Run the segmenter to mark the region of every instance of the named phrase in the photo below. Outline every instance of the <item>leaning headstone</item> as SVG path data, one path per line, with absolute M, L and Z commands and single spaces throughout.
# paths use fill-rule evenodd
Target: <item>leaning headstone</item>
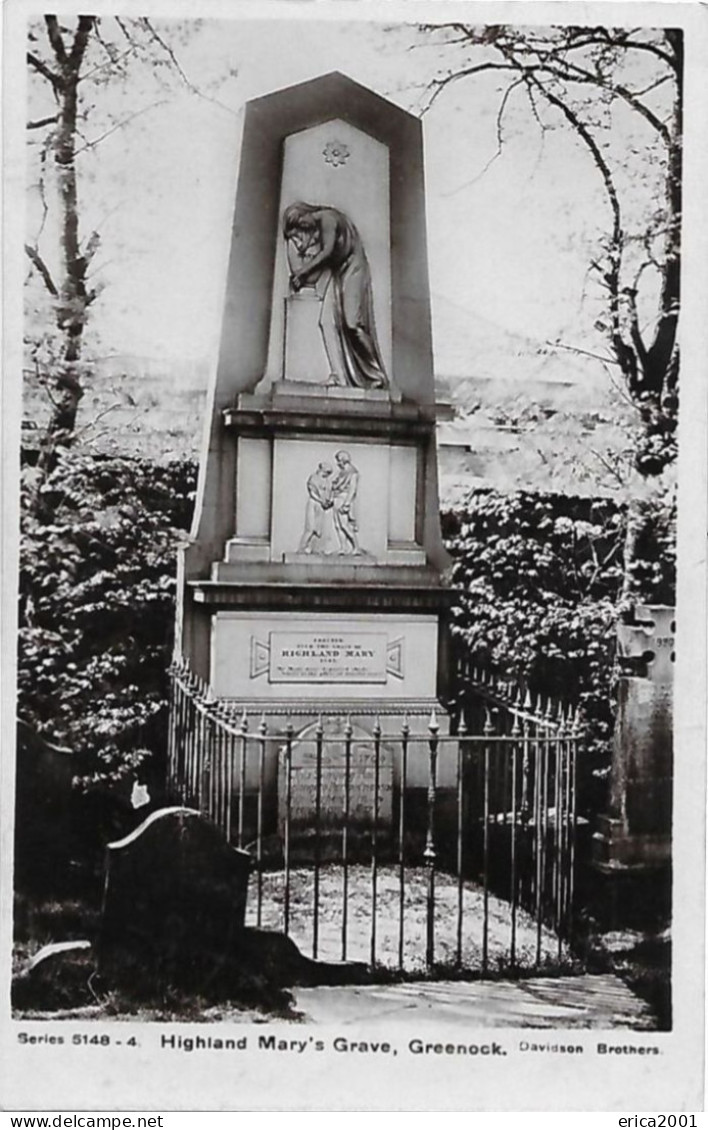
M 48 944 L 41 948 L 12 980 L 11 998 L 13 1007 L 22 1010 L 29 1009 L 45 1011 L 80 1008 L 96 1003 L 96 992 L 92 985 L 96 970 L 91 944 L 87 939 Z
M 197 991 L 206 989 L 230 961 L 238 934 L 243 929 L 251 856 L 228 845 L 219 829 L 194 810 L 178 807 L 158 810 L 128 837 L 108 845 L 104 901 L 98 948 L 100 969 L 109 979 L 145 993 L 173 987 Z

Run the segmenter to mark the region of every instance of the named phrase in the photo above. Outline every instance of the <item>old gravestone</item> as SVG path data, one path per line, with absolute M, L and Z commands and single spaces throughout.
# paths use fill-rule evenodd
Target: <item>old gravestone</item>
M 15 882 L 18 890 L 57 894 L 66 887 L 71 852 L 74 845 L 72 822 L 72 783 L 74 768 L 71 750 L 49 742 L 20 719 L 18 723 L 17 736 L 15 846 Z
M 345 736 L 346 719 L 334 716 L 308 726 L 300 733 L 292 748 L 289 789 L 287 779 L 287 765 L 282 749 L 279 761 L 278 790 L 278 827 L 282 838 L 287 819 L 296 859 L 311 858 L 314 834 L 319 834 L 323 841 L 320 857 L 338 859 L 341 854 L 341 820 L 346 807 L 349 836 L 349 855 L 356 857 L 369 845 L 369 834 L 376 825 L 385 845 L 393 818 L 394 756 L 391 746 L 385 742 L 380 742 L 377 767 L 375 750 L 369 731 L 358 724 L 353 726 L 348 757 Z M 322 731 L 321 751 L 318 755 L 317 732 L 320 724 Z M 319 786 L 319 807 L 316 799 Z
M 103 910 L 98 944 L 99 968 L 109 982 L 128 983 L 134 990 L 155 991 L 169 986 L 195 990 L 205 989 L 231 960 L 244 924 L 250 857 L 226 844 L 220 831 L 196 811 L 176 807 L 156 811 L 128 836 L 108 846 Z
M 226 300 L 218 362 L 211 386 L 194 526 L 180 565 L 177 648 L 214 696 L 266 716 L 270 733 L 283 732 L 288 718 L 303 739 L 317 718 L 350 715 L 362 734 L 372 735 L 377 715 L 387 738 L 400 734 L 402 715 L 409 714 L 412 734 L 424 739 L 431 710 L 436 709 L 443 734 L 448 721 L 438 699 L 445 689 L 449 595 L 442 580 L 448 564 L 440 534 L 435 435 L 436 413 L 433 376 L 421 125 L 417 119 L 341 74 L 330 74 L 253 101 L 245 108 Z M 267 811 L 281 812 L 283 772 L 275 742 L 266 754 Z M 411 745 L 409 786 L 422 790 L 427 785 L 427 743 L 421 739 Z M 325 774 L 326 809 L 341 818 L 341 789 L 334 787 L 341 752 L 332 751 Z M 390 823 L 397 770 L 388 751 L 383 766 L 382 821 Z M 370 766 L 366 757 L 357 758 L 356 789 L 369 791 Z M 452 775 L 441 765 L 440 785 L 452 785 Z
M 663 606 L 637 606 L 635 624 L 618 624 L 618 659 L 619 673 L 608 812 L 601 817 L 594 838 L 594 860 L 598 871 L 619 882 L 624 915 L 632 915 L 632 884 L 645 916 L 653 905 L 659 918 L 667 911 L 669 895 L 672 815 L 673 767 L 672 709 L 675 650 L 675 609 Z
M 97 969 L 103 990 L 117 988 L 145 1002 L 172 991 L 204 994 L 215 999 L 232 999 L 262 1007 L 285 1007 L 290 999 L 279 991 L 291 984 L 333 985 L 366 979 L 367 967 L 354 963 L 323 963 L 306 959 L 291 940 L 279 932 L 245 927 L 247 889 L 252 860 L 248 853 L 229 846 L 216 826 L 195 810 L 176 806 L 152 813 L 134 833 L 108 846 L 102 919 L 96 946 Z M 93 959 L 86 942 L 50 947 L 40 961 L 32 962 L 17 981 L 18 1000 L 27 1002 L 46 997 L 45 969 L 59 981 L 57 989 L 76 998 L 85 990 Z

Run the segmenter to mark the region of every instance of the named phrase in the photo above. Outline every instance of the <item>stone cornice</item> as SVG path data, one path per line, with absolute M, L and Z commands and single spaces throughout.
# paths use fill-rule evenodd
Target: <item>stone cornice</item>
M 398 613 L 417 612 L 441 612 L 448 608 L 454 599 L 454 591 L 438 586 L 393 586 L 379 587 L 351 584 L 344 586 L 334 583 L 299 586 L 280 584 L 231 584 L 223 582 L 199 580 L 187 582 L 195 603 L 208 606 L 212 610 L 235 608 L 274 611 L 348 612 L 377 611 Z
M 239 396 L 235 404 L 224 409 L 223 418 L 226 429 L 242 434 L 265 436 L 280 433 L 300 434 L 314 432 L 318 434 L 406 440 L 427 439 L 435 429 L 436 412 L 435 405 L 397 404 L 387 400 L 370 400 L 327 397 L 323 389 L 323 396 L 310 395 L 305 399 L 288 396 L 260 396 L 247 394 Z

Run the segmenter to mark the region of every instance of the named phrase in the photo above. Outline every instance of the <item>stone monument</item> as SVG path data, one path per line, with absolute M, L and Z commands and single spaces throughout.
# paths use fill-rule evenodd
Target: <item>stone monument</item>
M 421 123 L 416 118 L 341 74 L 330 74 L 249 102 L 243 114 L 238 181 L 220 350 L 210 390 L 194 527 L 179 568 L 177 649 L 215 696 L 266 716 L 270 734 L 290 720 L 303 735 L 319 717 L 351 716 L 359 734 L 370 733 L 378 717 L 384 737 L 399 733 L 403 716 L 408 715 L 412 739 L 409 786 L 424 789 L 427 784 L 427 724 L 433 707 L 445 733 L 446 611 L 450 600 L 442 578 L 448 564 L 440 534 Z M 278 765 L 265 769 L 271 789 L 277 790 Z M 440 786 L 452 784 L 441 764 Z

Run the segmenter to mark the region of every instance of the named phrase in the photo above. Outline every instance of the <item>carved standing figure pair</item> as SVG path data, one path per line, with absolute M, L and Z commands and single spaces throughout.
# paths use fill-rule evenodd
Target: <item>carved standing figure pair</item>
M 298 553 L 321 555 L 358 555 L 362 553 L 358 538 L 358 525 L 355 505 L 358 489 L 359 473 L 347 451 L 338 451 L 335 456 L 337 474 L 328 463 L 321 462 L 307 480 L 308 499 L 306 509 L 304 530 L 298 549 Z

